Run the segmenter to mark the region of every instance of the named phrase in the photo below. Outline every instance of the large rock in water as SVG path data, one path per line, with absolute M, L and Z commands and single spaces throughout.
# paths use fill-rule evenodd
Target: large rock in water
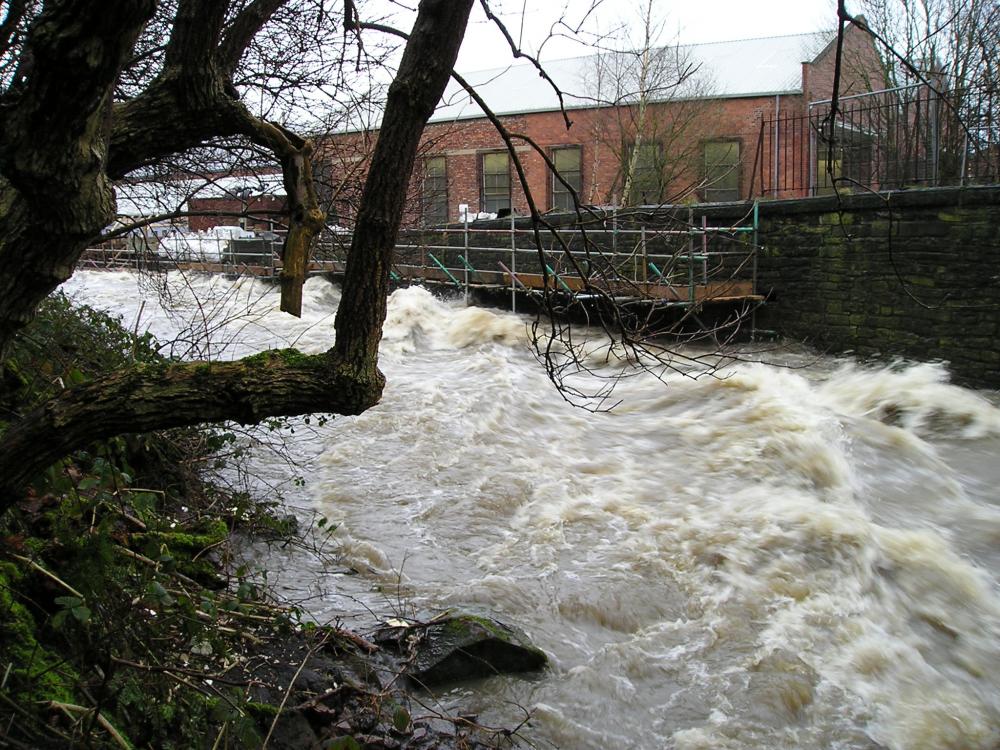
M 380 645 L 398 650 L 408 664 L 407 675 L 417 684 L 427 686 L 456 681 L 489 677 L 499 674 L 538 670 L 545 666 L 547 658 L 543 651 L 532 645 L 525 634 L 517 629 L 491 619 L 469 615 L 460 615 L 430 622 L 383 628 L 374 637 Z

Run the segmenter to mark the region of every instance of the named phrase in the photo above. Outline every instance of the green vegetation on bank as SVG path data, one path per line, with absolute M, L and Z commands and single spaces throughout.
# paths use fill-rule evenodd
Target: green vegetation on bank
M 293 630 L 293 614 L 258 600 L 254 588 L 226 563 L 228 539 L 237 522 L 246 525 L 246 498 L 232 498 L 201 481 L 198 470 L 234 437 L 218 430 L 180 430 L 118 438 L 90 445 L 39 476 L 0 523 L 0 738 L 16 747 L 63 747 L 73 743 L 97 747 L 254 747 L 264 741 L 259 713 L 245 709 L 247 685 L 221 677 L 246 654 L 247 646 L 275 632 Z M 124 365 L 163 362 L 150 335 L 134 335 L 108 316 L 57 295 L 49 299 L 2 366 L 0 426 L 64 389 Z M 266 513 L 255 514 L 255 523 L 268 523 Z
M 159 433 L 123 436 L 89 445 L 37 477 L 0 520 L 0 745 L 18 748 L 241 748 L 482 747 L 477 726 L 466 720 L 410 717 L 413 705 L 398 679 L 400 666 L 363 638 L 339 629 L 302 622 L 298 611 L 270 600 L 233 555 L 229 544 L 234 534 L 289 541 L 297 524 L 274 514 L 275 505 L 223 490 L 203 480 L 204 469 L 239 456 L 239 440 L 223 429 L 178 429 Z M 0 369 L 0 429 L 69 386 L 126 366 L 168 365 L 150 336 L 132 334 L 116 320 L 58 295 L 49 298 Z

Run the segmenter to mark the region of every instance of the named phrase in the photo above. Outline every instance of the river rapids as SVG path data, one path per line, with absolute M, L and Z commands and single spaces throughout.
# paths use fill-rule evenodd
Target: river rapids
M 426 697 L 429 704 L 473 710 L 483 721 L 514 725 L 532 711 L 522 734 L 538 747 L 671 749 L 806 748 L 929 750 L 1000 747 L 1000 460 L 1000 414 L 993 396 L 952 386 L 942 365 L 921 363 L 869 366 L 799 352 L 773 353 L 772 363 L 730 364 L 712 378 L 632 376 L 618 383 L 613 411 L 593 414 L 564 402 L 527 346 L 526 317 L 440 300 L 419 287 L 392 294 L 380 357 L 388 382 L 382 403 L 359 416 L 294 422 L 282 433 L 298 467 L 262 449 L 250 461 L 260 481 L 279 486 L 304 517 L 330 519 L 338 562 L 287 550 L 265 557 L 271 583 L 306 601 L 312 615 L 364 628 L 372 617 L 428 613 L 451 607 L 488 614 L 521 627 L 551 656 L 551 668 L 535 678 L 500 677 Z M 277 290 L 259 281 L 82 271 L 63 287 L 75 299 L 122 316 L 125 325 L 153 331 L 175 356 L 227 358 L 290 344 L 313 353 L 331 346 L 339 289 L 318 278 L 307 282 L 302 320 L 278 313 Z

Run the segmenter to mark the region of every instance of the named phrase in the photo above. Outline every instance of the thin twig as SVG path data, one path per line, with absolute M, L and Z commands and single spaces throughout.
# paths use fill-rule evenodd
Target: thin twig
M 325 645 L 328 636 L 324 635 L 322 639 L 314 646 L 309 649 L 289 683 L 278 709 L 272 721 L 266 736 L 261 746 L 261 750 L 266 750 L 267 746 L 279 719 L 289 698 L 299 676 L 305 667 L 309 659 L 320 649 Z
M 31 567 L 59 585 L 74 596 L 81 600 L 85 599 L 84 595 L 50 571 L 39 565 L 29 558 L 11 552 L 12 557 L 26 563 Z
M 208 674 L 195 670 L 173 666 L 164 666 L 145 664 L 117 657 L 112 657 L 112 661 L 127 667 L 144 671 L 164 673 L 176 673 L 198 678 L 203 680 L 207 679 L 227 685 L 243 687 L 259 684 L 253 681 L 241 680 L 233 680 L 213 674 Z
M 100 712 L 96 712 L 96 718 L 101 727 L 106 731 L 119 746 L 125 750 L 132 750 L 132 746 L 106 718 Z M 52 708 L 62 710 L 68 714 L 73 713 L 81 714 L 85 716 L 93 712 L 94 709 L 76 705 L 55 701 L 50 701 L 48 705 Z

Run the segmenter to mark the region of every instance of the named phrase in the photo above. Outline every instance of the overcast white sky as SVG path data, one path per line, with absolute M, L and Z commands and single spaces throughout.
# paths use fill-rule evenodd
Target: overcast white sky
M 664 22 L 661 44 L 722 41 L 808 32 L 834 28 L 836 24 L 836 0 L 654 0 L 654 14 Z M 493 0 L 491 4 L 517 40 L 520 35 L 525 49 L 535 52 L 561 15 L 577 24 L 592 0 Z M 504 66 L 511 59 L 503 38 L 485 18 L 477 2 L 456 67 L 462 71 Z M 598 34 L 607 34 L 630 24 L 638 41 L 642 0 L 604 0 L 586 26 L 585 38 Z M 583 45 L 564 38 L 554 38 L 545 44 L 542 54 L 544 60 L 587 54 L 589 50 Z

